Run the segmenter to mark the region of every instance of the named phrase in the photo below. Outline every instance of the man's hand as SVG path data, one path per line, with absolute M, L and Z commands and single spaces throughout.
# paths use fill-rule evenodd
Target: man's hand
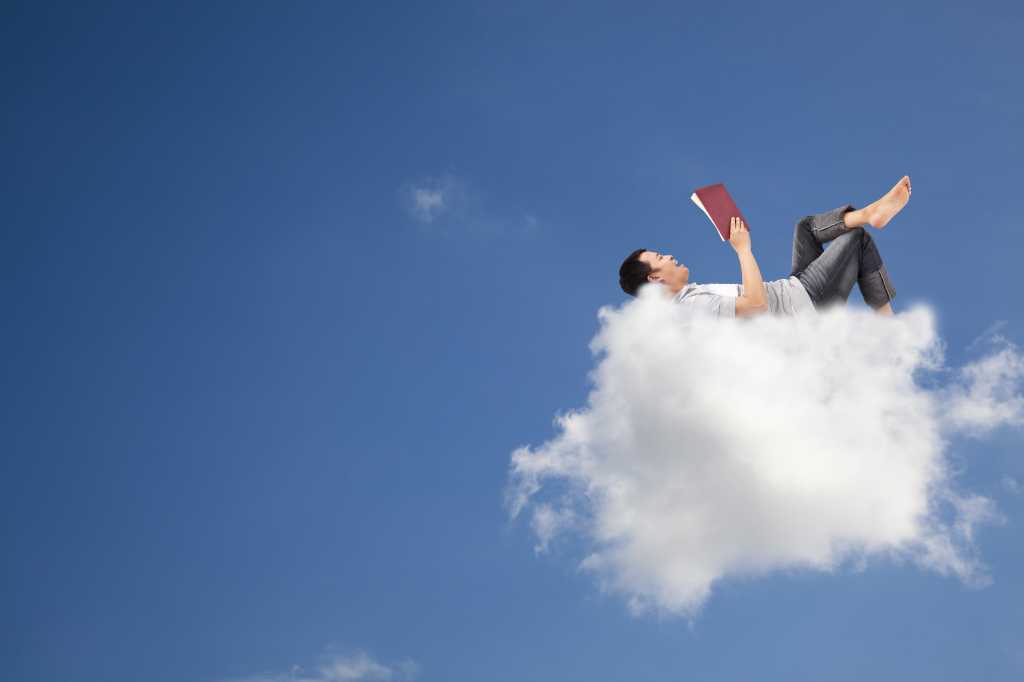
M 736 298 L 735 311 L 736 317 L 748 317 L 762 314 L 768 310 L 766 291 L 760 271 L 752 252 L 749 231 L 743 221 L 738 216 L 731 219 L 729 240 L 739 259 L 743 283 L 743 294 Z
M 744 251 L 749 251 L 751 248 L 751 241 L 748 229 L 740 217 L 732 217 L 730 227 L 730 233 L 729 242 L 737 253 Z

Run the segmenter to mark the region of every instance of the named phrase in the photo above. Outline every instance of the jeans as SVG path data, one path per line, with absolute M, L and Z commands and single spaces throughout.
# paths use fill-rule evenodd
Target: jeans
M 872 308 L 876 309 L 890 302 L 895 296 L 895 291 L 873 239 L 862 227 L 846 228 L 842 216 L 854 208 L 849 204 L 827 212 L 802 218 L 796 225 L 793 242 L 792 271 L 790 276 L 796 276 L 804 287 L 816 308 L 838 303 L 845 303 L 856 281 L 865 303 Z M 832 242 L 826 250 L 822 245 Z

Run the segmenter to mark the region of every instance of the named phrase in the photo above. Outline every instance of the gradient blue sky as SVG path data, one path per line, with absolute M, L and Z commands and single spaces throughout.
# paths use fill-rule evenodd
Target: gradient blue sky
M 965 486 L 997 501 L 1006 523 L 985 528 L 978 543 L 994 582 L 980 591 L 907 565 L 881 562 L 832 574 L 798 573 L 721 584 L 695 622 L 634 615 L 575 568 L 581 555 L 570 545 L 536 557 L 527 527 L 508 521 L 501 499 L 511 450 L 552 436 L 554 414 L 585 402 L 598 307 L 623 301 L 614 272 L 627 252 L 642 245 L 674 253 L 700 281 L 735 281 L 737 263 L 687 197 L 695 186 L 724 180 L 751 223 L 755 253 L 767 278 L 786 275 L 793 222 L 806 213 L 872 200 L 906 172 L 913 178 L 914 199 L 878 240 L 899 294 L 896 309 L 918 301 L 934 305 L 954 365 L 971 357 L 970 343 L 996 322 L 1013 341 L 1024 338 L 1020 276 L 1024 240 L 1019 209 L 1024 112 L 1021 4 L 749 3 L 308 3 L 4 4 L 0 16 L 2 65 L 4 404 L 2 415 L 2 676 L 19 681 L 218 680 L 311 667 L 330 650 L 362 651 L 386 667 L 413 660 L 423 681 L 746 679 L 793 680 L 1016 680 L 1024 676 L 1024 461 L 1019 430 L 953 447 Z M 456 191 L 457 203 L 427 223 L 408 210 L 410 191 L 441 185 Z

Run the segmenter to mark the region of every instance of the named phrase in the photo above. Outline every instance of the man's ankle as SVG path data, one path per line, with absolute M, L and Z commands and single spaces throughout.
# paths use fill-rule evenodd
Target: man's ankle
M 868 223 L 866 209 L 860 209 L 846 212 L 843 217 L 845 226 L 849 229 L 865 226 Z

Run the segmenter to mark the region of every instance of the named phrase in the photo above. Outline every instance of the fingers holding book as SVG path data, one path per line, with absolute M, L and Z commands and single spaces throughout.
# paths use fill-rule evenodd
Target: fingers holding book
M 738 252 L 751 249 L 751 244 L 749 230 L 741 218 L 735 216 L 731 218 L 729 241 L 733 248 Z

